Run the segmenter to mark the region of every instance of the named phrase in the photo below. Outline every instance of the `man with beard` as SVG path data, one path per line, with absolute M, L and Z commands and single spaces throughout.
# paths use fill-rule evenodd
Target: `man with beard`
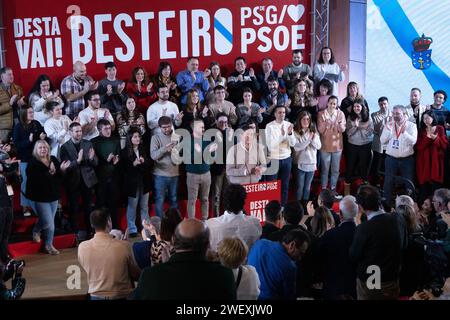
M 285 82 L 289 96 L 293 93 L 295 85 L 299 79 L 307 77 L 312 77 L 311 67 L 307 64 L 302 63 L 303 57 L 303 53 L 301 49 L 297 49 L 292 51 L 292 63 L 287 66 L 283 69 L 283 78 Z
M 418 129 L 420 128 L 421 120 L 422 120 L 422 116 L 425 111 L 429 109 L 426 105 L 422 105 L 420 99 L 421 101 L 421 90 L 418 88 L 412 88 L 410 94 L 410 104 L 411 105 L 407 106 L 407 109 L 411 108 L 413 110 L 414 120 L 416 122 Z
M 0 113 L 1 111 L 0 120 L 0 140 L 3 142 L 8 143 L 9 136 L 13 127 L 14 122 L 18 121 L 18 109 L 24 105 L 25 105 L 23 91 L 21 87 L 14 83 L 14 77 L 12 69 L 8 67 L 0 68 Z
M 158 124 L 159 119 L 163 116 L 170 117 L 175 126 L 180 126 L 182 122 L 183 112 L 179 112 L 178 106 L 174 103 L 169 100 L 169 88 L 164 85 L 158 88 L 157 94 L 159 99 L 148 108 L 147 113 L 147 122 L 148 126 L 151 130 L 152 136 L 156 134 L 162 132 Z
M 68 76 L 64 78 L 61 84 L 61 93 L 65 98 L 67 100 L 67 104 L 65 110 L 65 114 L 72 120 L 77 116 L 80 111 L 84 109 L 85 105 L 84 96 L 90 91 L 98 89 L 98 82 L 94 81 L 93 78 L 87 75 L 87 70 L 85 64 L 79 61 L 76 61 L 73 66 L 73 74 Z
M 80 228 L 78 227 L 79 199 L 81 195 L 83 205 L 84 221 L 86 231 L 90 230 L 90 225 L 89 218 L 92 208 L 93 188 L 97 182 L 97 177 L 94 170 L 98 163 L 98 160 L 91 142 L 82 138 L 82 128 L 79 123 L 73 122 L 69 127 L 71 139 L 62 145 L 61 152 L 61 161 L 70 161 L 70 165 L 66 171 L 65 184 L 69 207 L 69 212 L 71 229 L 77 234 L 79 240 L 85 240 L 85 232 L 79 232 Z
M 381 144 L 380 139 L 384 126 L 390 119 L 391 115 L 389 108 L 389 103 L 388 98 L 383 96 L 378 99 L 379 110 L 371 114 L 372 119 L 374 127 L 374 137 L 372 145 L 373 157 L 371 167 L 370 176 L 372 176 L 374 185 L 379 185 L 379 171 L 384 172 L 384 166 L 386 146 Z
M 269 123 L 275 119 L 273 113 L 274 109 L 278 106 L 284 106 L 286 109 L 286 117 L 290 112 L 290 107 L 291 101 L 288 97 L 286 93 L 282 93 L 279 89 L 279 84 L 277 78 L 270 77 L 267 79 L 268 93 L 262 96 L 261 99 L 260 104 L 262 108 L 267 109 L 263 114 L 263 125 Z
M 99 135 L 99 132 L 97 128 L 97 124 L 100 119 L 104 119 L 108 120 L 113 130 L 114 130 L 115 126 L 114 120 L 109 110 L 105 108 L 100 108 L 100 96 L 97 90 L 91 91 L 86 94 L 86 99 L 88 103 L 88 107 L 82 110 L 78 115 L 80 123 L 82 127 L 83 134 L 83 138 L 87 140 L 91 140 Z

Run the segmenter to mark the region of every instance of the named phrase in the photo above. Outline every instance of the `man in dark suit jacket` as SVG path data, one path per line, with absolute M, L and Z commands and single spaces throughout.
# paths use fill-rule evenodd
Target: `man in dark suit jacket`
M 145 268 L 142 272 L 138 285 L 134 293 L 134 298 L 140 300 L 227 300 L 236 300 L 236 289 L 234 276 L 232 270 L 223 266 L 218 263 L 212 262 L 206 260 L 206 254 L 209 244 L 209 230 L 201 221 L 194 219 L 187 219 L 180 223 L 175 230 L 174 239 L 174 245 L 176 252 L 169 260 L 168 262 L 151 267 Z
M 401 266 L 402 246 L 401 237 L 397 219 L 390 214 L 386 214 L 381 208 L 381 197 L 379 191 L 374 187 L 369 185 L 365 185 L 359 188 L 356 198 L 359 205 L 363 212 L 367 217 L 367 221 L 362 223 L 357 227 L 353 242 L 350 248 L 350 257 L 357 265 L 357 294 L 358 300 L 376 300 L 397 299 L 399 294 L 399 278 Z
M 355 218 L 359 210 L 356 200 L 353 196 L 345 196 L 339 204 L 343 220 L 340 225 L 335 228 L 329 230 L 320 238 L 318 248 L 318 256 L 322 273 L 323 285 L 323 295 L 326 300 L 338 300 L 351 298 L 356 300 L 356 265 L 350 260 L 349 253 L 349 249 L 352 243 L 356 229 Z
M 79 208 L 79 197 L 81 196 L 83 204 L 84 222 L 86 232 L 91 229 L 89 221 L 90 214 L 92 210 L 92 196 L 93 188 L 97 183 L 97 177 L 94 168 L 98 162 L 97 156 L 95 154 L 92 143 L 90 141 L 82 139 L 82 128 L 79 123 L 73 122 L 69 127 L 71 139 L 62 145 L 61 150 L 61 160 L 72 162 L 66 172 L 65 179 L 65 185 L 68 202 L 71 228 L 76 234 L 79 230 L 78 216 Z M 80 232 L 78 235 L 79 240 L 85 240 L 84 232 Z
M 285 234 L 294 229 L 299 229 L 306 232 L 310 237 L 312 236 L 306 228 L 300 224 L 304 215 L 304 210 L 300 202 L 296 201 L 291 201 L 286 204 L 283 210 L 282 215 L 284 223 L 283 227 L 279 230 L 272 233 L 268 235 L 267 239 L 273 241 L 281 241 Z
M 279 226 L 281 223 L 281 206 L 278 200 L 272 200 L 266 205 L 265 210 L 265 222 L 263 227 L 262 228 L 262 232 L 261 239 L 266 239 L 273 233 L 280 230 Z

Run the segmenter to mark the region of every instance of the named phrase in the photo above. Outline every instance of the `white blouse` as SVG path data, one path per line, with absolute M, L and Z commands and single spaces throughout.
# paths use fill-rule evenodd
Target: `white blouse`
M 67 122 L 67 128 L 72 122 L 68 116 L 63 115 L 58 119 L 50 118 L 45 122 L 44 127 L 45 132 L 47 136 L 51 141 L 51 155 L 57 157 L 59 160 L 59 151 L 61 146 L 70 139 L 69 130 L 65 130 L 64 122 Z
M 338 81 L 341 81 L 345 80 L 345 74 L 341 70 L 337 63 L 331 64 L 322 64 L 316 63 L 314 67 L 314 72 L 313 70 L 314 77 L 314 81 L 317 83 L 324 78 L 330 80 L 333 86 L 333 90 L 332 95 L 338 96 L 339 92 L 338 91 Z
M 260 293 L 260 282 L 259 277 L 256 270 L 253 266 L 249 265 L 242 265 L 242 274 L 240 283 L 237 289 L 237 300 L 257 300 Z M 239 268 L 237 268 L 232 270 L 235 278 L 237 280 Z

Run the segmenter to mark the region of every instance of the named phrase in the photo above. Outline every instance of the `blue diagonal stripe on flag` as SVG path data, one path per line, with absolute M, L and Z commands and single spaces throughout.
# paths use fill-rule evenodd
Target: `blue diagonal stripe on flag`
M 372 0 L 379 9 L 380 13 L 400 46 L 410 58 L 413 50 L 412 44 L 412 40 L 420 36 L 419 35 L 399 4 L 397 0 Z M 440 89 L 450 93 L 450 77 L 431 60 L 431 66 L 427 69 L 421 70 L 424 74 L 430 84 L 435 91 Z
M 233 35 L 215 18 L 214 19 L 214 25 L 215 29 L 217 29 L 232 45 L 233 41 Z

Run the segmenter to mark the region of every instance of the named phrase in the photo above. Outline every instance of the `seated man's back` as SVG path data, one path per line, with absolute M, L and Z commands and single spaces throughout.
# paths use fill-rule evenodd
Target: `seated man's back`
M 139 284 L 134 293 L 135 299 L 141 299 L 164 300 L 170 299 L 185 300 L 210 300 L 215 299 L 236 300 L 236 288 L 234 276 L 232 270 L 223 266 L 218 263 L 207 261 L 206 254 L 209 244 L 209 230 L 204 223 L 193 218 L 182 221 L 176 228 L 173 238 L 174 246 L 176 253 L 171 256 L 168 262 L 144 269 L 139 280 Z
M 182 300 L 232 300 L 236 299 L 235 279 L 231 270 L 217 263 L 208 261 L 197 254 L 189 252 L 175 253 L 168 262 L 144 269 L 139 282 L 139 286 L 136 290 L 135 295 L 137 299 L 165 300 L 169 299 Z

